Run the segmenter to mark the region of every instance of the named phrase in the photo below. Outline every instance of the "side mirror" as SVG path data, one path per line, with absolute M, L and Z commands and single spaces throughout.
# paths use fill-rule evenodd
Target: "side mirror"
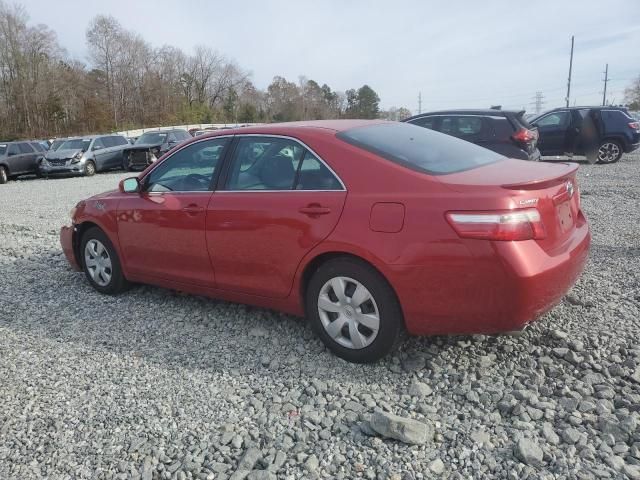
M 124 179 L 119 182 L 119 191 L 123 193 L 135 193 L 139 192 L 140 186 L 139 181 L 137 177 L 130 177 Z

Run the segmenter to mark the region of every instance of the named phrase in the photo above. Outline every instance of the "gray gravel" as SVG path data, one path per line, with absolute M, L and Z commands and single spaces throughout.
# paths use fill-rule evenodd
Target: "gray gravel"
M 593 250 L 587 270 L 567 299 L 521 336 L 412 338 L 394 355 L 375 365 L 351 365 L 328 353 L 302 321 L 278 313 L 142 286 L 116 298 L 98 295 L 81 275 L 70 271 L 58 245 L 57 231 L 78 199 L 114 187 L 124 174 L 101 174 L 96 177 L 16 181 L 0 188 L 0 479 L 144 478 L 253 479 L 339 478 L 348 479 L 488 478 L 537 479 L 640 478 L 640 155 L 632 155 L 611 166 L 582 165 L 579 173 L 584 206 L 593 230 Z M 378 419 L 401 417 L 397 431 L 384 431 L 397 438 L 418 431 L 418 445 L 390 439 L 370 427 L 373 416 Z M 379 420 L 373 424 L 383 431 L 389 424 Z

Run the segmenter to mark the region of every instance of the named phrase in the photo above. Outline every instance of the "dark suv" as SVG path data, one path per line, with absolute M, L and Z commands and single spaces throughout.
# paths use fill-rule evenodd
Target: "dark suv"
M 630 152 L 640 147 L 640 123 L 629 115 L 628 111 L 624 108 L 618 107 L 570 107 L 551 110 L 531 120 L 532 125 L 537 126 L 539 133 L 538 147 L 544 156 L 566 155 L 570 156 L 577 155 L 586 156 L 589 163 L 612 163 L 618 161 L 625 152 Z
M 8 179 L 27 174 L 38 174 L 37 162 L 42 156 L 41 152 L 36 150 L 29 141 L 17 141 L 13 142 L 0 142 L 0 184 L 6 183 Z
M 536 147 L 538 132 L 524 118 L 524 111 L 519 112 L 490 109 L 486 110 L 453 110 L 424 113 L 409 118 L 403 121 L 410 123 L 463 139 L 511 158 L 536 161 L 540 159 L 540 153 Z

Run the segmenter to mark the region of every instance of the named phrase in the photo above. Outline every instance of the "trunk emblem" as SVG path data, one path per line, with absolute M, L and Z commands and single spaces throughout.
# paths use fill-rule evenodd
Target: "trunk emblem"
M 538 200 L 538 198 L 531 198 L 533 199 L 520 200 L 519 203 L 521 205 L 533 205 L 537 204 Z
M 566 189 L 568 194 L 570 198 L 573 196 L 574 192 L 574 187 L 573 182 L 569 180 L 566 184 Z

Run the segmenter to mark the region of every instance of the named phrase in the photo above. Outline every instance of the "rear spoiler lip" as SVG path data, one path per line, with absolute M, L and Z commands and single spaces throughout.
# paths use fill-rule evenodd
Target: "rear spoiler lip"
M 520 190 L 530 190 L 544 188 L 557 184 L 571 176 L 575 175 L 579 167 L 578 163 L 568 162 L 560 162 L 554 164 L 559 165 L 567 165 L 565 171 L 559 175 L 555 175 L 549 178 L 542 178 L 526 182 L 510 184 L 504 184 L 500 186 L 505 189 Z

